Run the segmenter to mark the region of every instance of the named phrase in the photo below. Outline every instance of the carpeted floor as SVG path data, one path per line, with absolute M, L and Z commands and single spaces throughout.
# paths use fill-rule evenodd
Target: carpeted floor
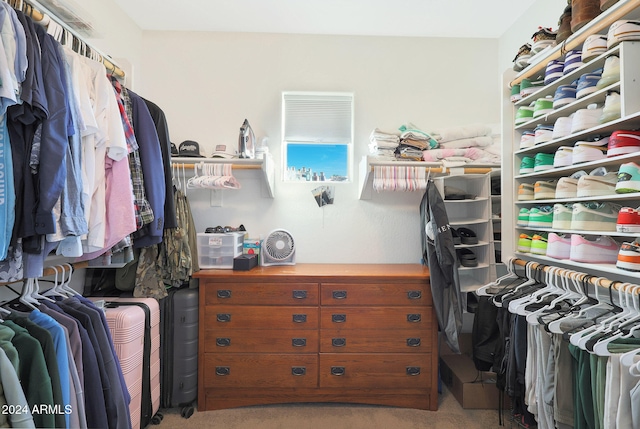
M 149 429 L 192 429 L 209 428 L 232 429 L 446 429 L 485 429 L 500 428 L 497 410 L 464 410 L 449 391 L 444 388 L 440 397 L 439 408 L 436 412 L 389 407 L 346 404 L 294 404 L 246 407 L 234 409 L 202 412 L 196 412 L 188 419 L 181 418 L 180 409 L 161 410 L 165 417 L 158 426 L 150 426 Z M 503 428 L 510 426 L 508 422 Z

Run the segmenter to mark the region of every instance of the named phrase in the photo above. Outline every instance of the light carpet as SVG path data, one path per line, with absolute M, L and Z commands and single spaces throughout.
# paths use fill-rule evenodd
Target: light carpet
M 414 429 L 485 429 L 500 428 L 497 410 L 477 410 L 463 409 L 452 394 L 445 387 L 439 397 L 439 408 L 437 412 L 392 407 L 349 404 L 290 404 L 246 407 L 216 411 L 196 412 L 188 419 L 181 417 L 179 409 L 161 409 L 164 417 L 158 426 L 149 426 L 149 429 L 194 429 L 198 428 L 251 429 Z

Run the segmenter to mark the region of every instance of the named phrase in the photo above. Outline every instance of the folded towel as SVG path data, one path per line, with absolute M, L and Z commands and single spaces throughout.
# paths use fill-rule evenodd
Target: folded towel
M 437 131 L 432 131 L 431 133 L 434 138 L 440 143 L 469 138 L 491 135 L 492 131 L 490 126 L 479 124 L 472 124 L 470 125 L 448 128 Z

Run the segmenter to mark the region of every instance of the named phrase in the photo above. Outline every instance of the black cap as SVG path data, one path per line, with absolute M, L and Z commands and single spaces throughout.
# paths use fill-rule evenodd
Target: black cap
M 184 140 L 179 146 L 178 157 L 204 157 L 200 153 L 200 148 L 198 143 L 194 141 L 188 140 Z

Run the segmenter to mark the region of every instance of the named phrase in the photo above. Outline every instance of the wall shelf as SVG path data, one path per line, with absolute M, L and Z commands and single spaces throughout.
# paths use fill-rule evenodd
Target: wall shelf
M 371 199 L 373 187 L 372 184 L 372 173 L 375 166 L 395 166 L 418 167 L 423 167 L 427 172 L 431 171 L 431 177 L 436 176 L 454 174 L 483 174 L 500 169 L 500 165 L 490 164 L 468 164 L 458 167 L 446 167 L 440 162 L 404 161 L 391 160 L 368 156 L 363 156 L 359 165 L 359 199 L 363 199 L 367 200 Z
M 212 164 L 222 164 L 224 165 L 231 164 L 233 170 L 260 170 L 260 176 L 264 181 L 266 185 L 268 196 L 274 199 L 275 170 L 273 160 L 270 154 L 264 154 L 261 158 L 249 159 L 244 159 L 234 158 L 230 159 L 220 158 L 205 158 L 183 157 L 171 157 L 171 164 L 178 166 L 183 166 L 188 169 L 192 169 L 197 165 L 201 163 Z

